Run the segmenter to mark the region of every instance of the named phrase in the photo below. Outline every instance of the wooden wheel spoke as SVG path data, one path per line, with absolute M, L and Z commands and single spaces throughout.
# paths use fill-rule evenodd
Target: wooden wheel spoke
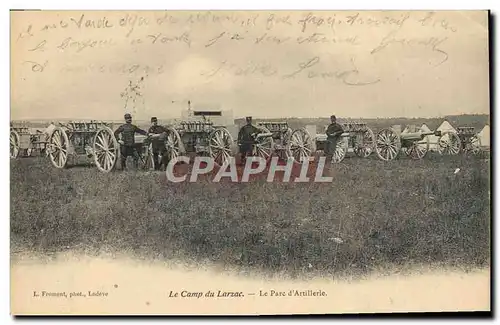
M 220 147 L 222 146 L 222 142 L 220 138 L 220 136 L 217 131 L 214 136 L 213 135 L 212 140 L 215 144 L 215 145 Z
M 97 142 L 96 143 L 95 142 L 96 146 L 100 147 L 101 150 L 106 151 L 107 151 L 107 148 L 105 147 L 101 144 Z
M 290 141 L 296 145 L 300 146 L 304 144 L 303 138 L 297 133 L 295 133 L 292 136 L 292 140 Z
M 61 145 L 61 141 L 59 137 L 60 136 L 55 136 L 57 135 L 55 131 L 54 133 L 54 135 L 53 139 L 54 143 L 57 147 L 61 147 L 62 143 Z
M 100 165 L 103 166 L 105 164 L 106 160 L 106 153 L 107 152 L 104 151 L 100 152 L 100 153 L 97 158 Z
M 257 146 L 258 150 L 260 156 L 265 156 L 265 158 L 270 157 L 271 153 L 269 152 L 272 150 L 266 150 L 266 148 L 259 146 L 258 147 Z
M 105 156 L 105 165 L 107 170 L 109 170 L 111 168 L 112 162 L 112 161 L 109 154 L 108 152 Z
M 106 152 L 110 159 L 115 160 L 116 158 L 116 157 L 115 153 L 111 151 L 108 151 Z
M 105 144 L 104 136 L 102 132 L 99 132 L 96 141 L 97 139 L 96 143 L 99 143 L 103 145 Z

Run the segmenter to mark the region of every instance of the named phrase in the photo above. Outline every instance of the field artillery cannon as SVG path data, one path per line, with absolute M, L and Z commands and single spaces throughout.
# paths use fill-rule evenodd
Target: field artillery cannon
M 119 145 L 109 124 L 104 122 L 92 121 L 82 121 L 63 123 L 59 122 L 53 129 L 48 138 L 48 145 L 47 149 L 49 158 L 53 166 L 60 169 L 66 168 L 68 164 L 69 156 L 75 157 L 79 155 L 85 155 L 89 158 L 93 158 L 94 163 L 99 170 L 104 172 L 108 172 L 114 169 L 120 152 Z
M 370 156 L 373 152 L 375 148 L 375 136 L 373 131 L 368 127 L 366 123 L 356 122 L 346 122 L 340 124 L 344 131 L 340 136 L 336 144 L 336 148 L 331 161 L 333 163 L 339 163 L 346 157 L 347 153 L 354 153 L 356 156 L 365 158 Z M 326 146 L 327 138 L 326 131 L 329 126 L 325 126 L 325 133 L 316 135 L 315 139 L 316 151 L 324 151 Z
M 347 152 L 354 152 L 358 156 L 364 158 L 368 157 L 372 154 L 375 149 L 375 136 L 373 131 L 368 127 L 366 123 L 354 122 L 347 122 L 341 124 L 345 132 L 349 134 L 347 138 Z
M 99 170 L 106 173 L 114 170 L 121 153 L 119 140 L 114 135 L 111 123 L 99 121 L 72 121 L 67 123 L 58 123 L 49 135 L 47 149 L 49 158 L 53 166 L 60 169 L 67 167 L 70 156 L 74 158 L 81 156 L 85 156 L 90 159 Z M 137 150 L 139 154 L 140 169 L 150 169 L 154 168 L 150 142 L 150 136 L 141 142 L 136 142 Z
M 376 152 L 378 157 L 382 160 L 387 161 L 396 159 L 401 151 L 410 158 L 415 160 L 424 159 L 430 148 L 430 137 L 438 137 L 437 143 L 438 151 L 445 149 L 455 153 L 455 149 L 459 143 L 455 140 L 459 140 L 455 133 L 448 131 L 442 132 L 438 130 L 435 131 L 417 130 L 413 132 L 398 132 L 393 128 L 384 128 L 377 133 L 376 140 Z
M 214 123 L 205 117 L 210 114 L 208 111 L 206 115 L 202 113 L 197 116 L 202 116 L 203 120 L 189 120 L 180 122 L 178 125 L 166 126 L 164 161 L 167 163 L 179 156 L 188 153 L 193 153 L 200 155 L 208 156 L 214 159 L 214 162 L 220 166 L 229 161 L 232 156 L 232 152 L 234 144 L 233 138 L 229 131 L 223 126 L 218 126 Z
M 345 157 L 348 151 L 349 141 L 351 134 L 350 132 L 343 132 L 340 136 L 336 144 L 336 147 L 331 159 L 331 163 L 338 163 L 342 161 Z M 325 151 L 327 143 L 327 137 L 326 133 L 322 134 L 317 134 L 315 137 L 315 151 Z
M 38 151 L 40 154 L 44 152 L 46 148 L 47 143 L 46 139 L 46 134 L 40 130 L 36 130 L 34 134 L 27 125 L 23 123 L 14 125 L 11 122 L 10 133 L 10 157 L 14 159 L 19 157 L 21 152 L 24 157 L 30 157 L 34 151 Z
M 480 138 L 476 132 L 474 127 L 457 127 L 457 137 L 458 135 L 460 146 L 459 144 L 460 151 L 466 154 L 479 155 L 482 151 L 481 146 L 481 142 Z M 458 152 L 454 153 L 458 155 Z M 446 153 L 449 154 L 451 153 Z
M 262 157 L 260 158 L 269 159 L 275 154 L 280 158 L 284 160 L 292 159 L 296 162 L 301 162 L 309 159 L 314 149 L 313 139 L 307 130 L 303 128 L 292 130 L 289 126 L 287 122 L 277 121 L 261 121 L 256 124 L 256 127 L 261 131 L 255 135 L 252 151 L 252 155 Z

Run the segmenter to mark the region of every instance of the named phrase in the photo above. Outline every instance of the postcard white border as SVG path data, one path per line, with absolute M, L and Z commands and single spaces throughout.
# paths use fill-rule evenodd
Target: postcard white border
M 2 120 L 5 127 L 1 129 L 4 134 L 1 148 L 5 153 L 2 162 L 1 185 L 5 194 L 1 197 L 4 213 L 2 218 L 4 235 L 2 239 L 1 258 L 3 278 L 0 299 L 2 310 L 2 323 L 13 323 L 14 319 L 10 315 L 10 264 L 9 260 L 10 252 L 9 232 L 10 226 L 9 218 L 10 214 L 10 172 L 7 151 L 8 128 L 6 123 L 10 118 L 10 63 L 9 59 L 10 43 L 10 9 L 79 9 L 83 10 L 110 9 L 120 10 L 147 9 L 202 9 L 242 9 L 312 9 L 335 10 L 369 9 L 374 10 L 390 9 L 395 10 L 403 9 L 414 10 L 422 9 L 447 10 L 480 10 L 491 9 L 493 14 L 498 14 L 499 1 L 485 0 L 466 1 L 462 0 L 446 1 L 427 0 L 411 1 L 392 1 L 388 0 L 370 1 L 353 0 L 337 2 L 313 0 L 304 1 L 290 0 L 283 2 L 265 0 L 231 1 L 224 0 L 212 1 L 191 0 L 175 1 L 158 1 L 144 0 L 137 2 L 107 1 L 97 0 L 75 1 L 46 0 L 42 2 L 32 1 L 3 1 L 0 19 L 3 45 L 1 49 L 2 61 L 2 106 L 6 108 L 1 110 Z M 104 320 L 80 320 L 79 323 L 102 324 Z M 493 128 L 495 144 L 498 140 L 498 135 Z M 71 319 L 57 322 L 63 324 L 70 323 Z M 147 319 L 135 321 L 144 324 Z M 426 320 L 427 324 L 439 322 Z M 42 320 L 42 322 L 50 323 L 50 320 Z M 494 90 L 498 91 L 498 84 Z M 494 55 L 496 60 L 499 55 Z M 497 192 L 494 199 L 498 198 Z M 337 318 L 335 322 L 341 322 Z

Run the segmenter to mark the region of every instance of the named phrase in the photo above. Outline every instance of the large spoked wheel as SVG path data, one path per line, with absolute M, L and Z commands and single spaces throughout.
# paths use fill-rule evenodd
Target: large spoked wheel
M 231 151 L 232 146 L 233 142 L 233 138 L 227 129 L 223 128 L 218 128 L 211 132 L 209 139 L 209 154 L 219 166 L 226 164 L 228 164 L 232 156 Z
M 179 133 L 175 129 L 171 127 L 166 127 L 165 144 L 165 150 L 164 154 L 165 156 L 164 161 L 166 165 L 171 161 L 178 158 L 181 153 L 181 139 Z
M 396 133 L 396 132 L 390 129 L 383 129 L 377 133 L 376 141 L 376 145 L 375 147 L 377 156 L 382 160 L 387 161 L 395 159 L 398 155 L 401 147 L 400 137 Z
M 460 153 L 461 147 L 461 141 L 459 137 L 456 133 L 452 132 L 444 132 L 439 139 L 437 147 L 438 151 L 441 155 L 456 155 Z
M 14 159 L 18 157 L 19 156 L 20 148 L 20 140 L 18 132 L 17 132 L 13 130 L 11 131 L 10 132 L 10 158 Z
M 423 159 L 426 155 L 429 150 L 429 140 L 428 136 L 426 136 L 421 140 L 416 141 L 412 142 L 407 148 L 406 147 L 404 152 L 412 159 L 416 160 Z
M 371 129 L 367 128 L 363 133 L 360 133 L 356 135 L 356 145 L 354 149 L 354 153 L 358 156 L 363 158 L 367 158 L 368 157 L 373 153 L 375 146 L 375 137 L 374 133 Z
M 115 137 L 113 131 L 108 127 L 101 127 L 97 132 L 94 137 L 93 144 L 93 154 L 94 162 L 97 168 L 102 172 L 106 173 L 111 171 L 115 168 L 119 155 L 119 146 L 118 142 Z
M 313 142 L 312 138 L 309 133 L 306 129 L 301 128 L 292 132 L 286 145 L 287 158 L 293 158 L 294 161 L 299 163 L 303 162 L 307 160 L 311 157 L 313 150 Z
M 348 150 L 348 141 L 349 137 L 341 137 L 336 144 L 335 152 L 334 153 L 331 160 L 331 163 L 339 163 L 344 160 Z
M 59 127 L 55 127 L 49 138 L 49 158 L 54 167 L 61 169 L 67 166 L 69 151 L 69 147 L 70 145 L 68 137 L 64 129 L 58 126 Z
M 466 145 L 466 152 L 467 154 L 478 155 L 481 153 L 481 143 L 480 139 L 477 135 L 473 135 L 475 136 L 470 137 L 467 142 Z
M 270 160 L 274 153 L 274 142 L 273 138 L 270 136 L 268 137 L 263 137 L 258 139 L 255 143 L 253 147 L 253 155 L 256 156 L 260 157 L 266 160 Z M 259 127 L 260 130 L 264 133 L 270 133 L 270 132 L 267 128 L 263 127 Z

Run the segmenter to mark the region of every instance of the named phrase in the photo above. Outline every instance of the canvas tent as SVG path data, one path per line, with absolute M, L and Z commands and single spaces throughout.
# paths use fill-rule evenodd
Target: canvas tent
M 437 151 L 437 149 L 438 137 L 434 135 L 431 135 L 427 136 L 429 140 L 429 151 Z M 425 133 L 432 132 L 428 126 L 424 122 L 420 128 L 421 133 L 422 132 L 427 132 Z
M 489 148 L 490 146 L 490 127 L 489 125 L 485 125 L 484 127 L 478 134 L 479 140 L 480 138 L 481 147 L 485 147 Z
M 442 133 L 446 132 L 450 132 L 457 133 L 457 131 L 446 119 L 437 129 L 437 130 L 442 132 Z
M 420 128 L 421 132 L 432 132 L 428 126 L 424 123 Z
M 457 130 L 446 120 L 444 120 L 436 130 L 442 132 L 440 133 L 448 132 L 457 133 Z M 429 137 L 428 135 L 429 143 L 429 150 L 432 151 L 437 151 L 438 147 L 439 136 L 431 135 Z M 423 132 L 432 132 L 428 126 L 424 123 L 421 127 L 420 130 Z

